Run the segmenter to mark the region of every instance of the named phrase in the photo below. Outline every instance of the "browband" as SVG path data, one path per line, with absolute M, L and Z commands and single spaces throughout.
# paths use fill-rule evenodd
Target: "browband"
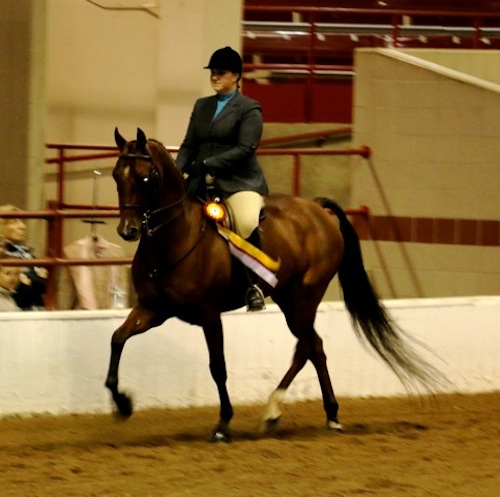
M 153 158 L 149 155 L 143 154 L 138 155 L 130 153 L 125 153 L 127 154 L 121 154 L 120 153 L 119 158 L 137 160 L 142 160 L 152 162 Z

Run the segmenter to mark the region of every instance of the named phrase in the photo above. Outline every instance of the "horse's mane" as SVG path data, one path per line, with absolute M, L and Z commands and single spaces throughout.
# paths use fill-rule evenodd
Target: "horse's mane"
M 153 138 L 148 138 L 147 141 L 158 145 L 167 151 L 168 151 L 166 147 L 160 140 Z M 129 147 L 137 148 L 138 141 L 136 140 L 131 140 L 128 144 Z
M 160 140 L 153 138 L 148 138 L 148 142 L 152 142 L 152 144 L 158 145 L 164 151 L 171 161 L 175 162 L 171 154 L 166 147 Z
M 183 182 L 184 182 L 184 179 L 181 172 L 177 167 L 174 159 L 171 153 L 170 152 L 162 142 L 157 139 L 153 138 L 148 138 L 148 142 L 150 142 L 154 145 L 156 145 L 160 147 L 165 154 L 167 161 L 169 161 L 173 167 L 173 169 L 177 171 Z

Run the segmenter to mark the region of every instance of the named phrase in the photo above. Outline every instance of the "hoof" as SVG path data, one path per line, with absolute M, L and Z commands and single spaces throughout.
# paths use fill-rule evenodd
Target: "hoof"
M 275 418 L 261 419 L 260 431 L 265 434 L 273 432 L 276 428 L 279 422 L 280 418 L 279 416 Z
M 327 429 L 330 431 L 334 432 L 339 433 L 343 432 L 343 428 L 341 424 L 335 421 L 333 421 L 329 420 L 328 422 L 327 420 Z
M 279 422 L 280 418 L 278 417 L 279 418 L 269 419 L 263 420 L 263 427 L 262 431 L 265 433 L 269 433 L 274 431 L 276 428 Z
M 233 442 L 229 433 L 216 430 L 212 434 L 209 440 L 210 443 L 225 443 L 227 444 Z
M 114 400 L 119 417 L 123 419 L 128 419 L 133 413 L 133 406 L 132 399 L 127 395 L 121 393 L 117 393 L 117 394 L 113 396 L 113 401 Z

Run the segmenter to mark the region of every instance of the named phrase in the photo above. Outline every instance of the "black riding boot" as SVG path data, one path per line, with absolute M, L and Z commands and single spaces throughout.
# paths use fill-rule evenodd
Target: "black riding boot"
M 245 271 L 248 279 L 249 285 L 246 292 L 246 299 L 247 311 L 253 312 L 265 309 L 265 304 L 264 295 L 257 283 L 257 276 L 252 271 L 245 267 Z M 257 227 L 246 240 L 248 242 L 258 248 L 261 248 L 259 232 Z

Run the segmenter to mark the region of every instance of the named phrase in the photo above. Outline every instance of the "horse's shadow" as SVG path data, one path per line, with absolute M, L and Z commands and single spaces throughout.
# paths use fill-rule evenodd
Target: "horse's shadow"
M 38 441 L 23 447 L 23 450 L 50 453 L 64 452 L 70 449 L 81 451 L 93 451 L 103 447 L 113 448 L 117 450 L 131 448 L 141 449 L 191 447 L 195 449 L 210 445 L 203 420 L 198 423 L 191 421 L 182 429 L 174 432 L 171 427 L 162 431 L 162 427 L 155 427 L 155 420 L 147 432 L 140 431 L 144 424 L 144 419 L 139 423 L 117 423 L 108 417 L 104 417 L 95 425 L 84 423 L 71 429 L 71 435 L 65 439 Z M 250 426 L 234 426 L 232 432 L 232 443 L 241 443 L 290 442 L 311 442 L 328 443 L 332 440 L 339 443 L 357 443 L 371 438 L 381 436 L 412 439 L 417 439 L 431 427 L 415 422 L 403 419 L 387 421 L 375 421 L 368 423 L 356 423 L 346 424 L 342 433 L 330 431 L 322 424 L 302 424 L 286 419 L 271 432 L 262 432 L 260 423 Z M 164 425 L 168 426 L 167 418 Z
M 232 437 L 233 442 L 256 442 L 268 440 L 299 441 L 309 441 L 321 439 L 341 438 L 362 438 L 374 436 L 394 436 L 400 438 L 416 439 L 431 427 L 415 422 L 408 421 L 403 419 L 394 421 L 345 424 L 342 433 L 329 430 L 324 425 L 293 425 L 288 423 L 282 427 L 278 424 L 273 431 L 264 432 L 259 425 L 252 429 L 245 428 L 243 429 L 233 428 Z M 122 446 L 137 447 L 171 447 L 183 445 L 199 444 L 201 442 L 209 442 L 202 425 L 196 429 L 186 429 L 174 434 L 168 434 L 154 433 L 146 435 L 138 435 L 127 440 L 121 440 Z

